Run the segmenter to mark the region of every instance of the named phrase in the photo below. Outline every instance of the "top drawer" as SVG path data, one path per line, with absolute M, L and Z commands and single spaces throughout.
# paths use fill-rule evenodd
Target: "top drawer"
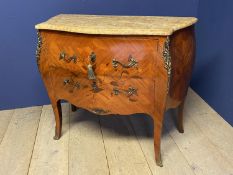
M 143 77 L 152 78 L 155 67 L 156 48 L 158 47 L 158 39 L 155 37 L 144 37 L 122 36 L 111 36 L 111 38 L 106 35 L 97 35 L 93 36 L 82 34 L 67 33 L 63 32 L 49 31 L 43 32 L 43 40 L 45 40 L 45 45 L 47 57 L 46 60 L 48 66 L 63 68 L 84 76 L 88 76 L 88 70 L 93 72 L 95 75 L 114 76 L 138 78 Z

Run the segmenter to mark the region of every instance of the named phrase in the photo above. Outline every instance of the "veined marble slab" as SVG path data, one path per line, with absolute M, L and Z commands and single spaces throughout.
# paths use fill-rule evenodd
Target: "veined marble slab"
M 45 22 L 39 24 L 34 27 L 37 29 L 41 29 L 61 31 L 71 32 L 75 33 L 92 34 L 96 34 L 119 35 L 163 35 L 165 36 L 170 35 L 174 32 L 178 30 L 192 25 L 197 22 L 197 18 L 193 17 L 173 17 L 151 16 L 117 16 L 95 15 L 91 15 L 69 14 L 61 14 L 54 17 Z

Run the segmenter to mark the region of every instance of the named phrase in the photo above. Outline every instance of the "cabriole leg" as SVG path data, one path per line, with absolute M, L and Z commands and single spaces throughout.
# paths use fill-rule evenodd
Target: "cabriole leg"
M 154 122 L 154 146 L 155 156 L 156 164 L 161 167 L 163 166 L 162 160 L 161 157 L 161 136 L 162 132 L 163 120 L 163 115 L 165 114 L 161 114 L 162 116 L 155 115 Z
M 57 140 L 61 137 L 62 123 L 62 112 L 60 100 L 56 101 L 52 101 L 52 105 L 55 117 L 55 124 L 56 122 L 55 130 L 55 134 L 54 139 Z
M 75 112 L 77 109 L 77 107 L 72 104 L 71 103 L 71 108 L 72 112 Z

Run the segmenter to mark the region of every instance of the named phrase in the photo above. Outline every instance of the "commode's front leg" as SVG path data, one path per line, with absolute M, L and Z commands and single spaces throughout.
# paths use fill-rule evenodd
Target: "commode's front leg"
M 55 134 L 54 139 L 57 140 L 61 137 L 62 123 L 62 112 L 60 100 L 51 100 L 52 105 L 55 117 L 55 124 L 56 122 L 55 130 Z
M 160 114 L 155 114 L 154 117 L 154 148 L 156 164 L 161 167 L 163 166 L 161 155 L 161 139 L 163 124 L 164 113 Z

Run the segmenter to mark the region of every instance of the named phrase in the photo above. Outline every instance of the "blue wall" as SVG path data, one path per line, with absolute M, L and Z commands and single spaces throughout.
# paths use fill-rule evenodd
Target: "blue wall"
M 201 0 L 199 4 L 198 13 L 199 22 L 198 22 L 196 30 L 197 36 L 197 52 L 196 63 L 192 80 L 191 85 L 194 90 L 228 122 L 233 126 L 233 0 L 226 0 L 222 1 L 216 0 L 212 1 L 206 0 Z
M 34 25 L 40 22 L 44 21 L 53 16 L 62 13 L 76 13 L 99 14 L 135 15 L 160 15 L 183 16 L 196 16 L 198 3 L 198 0 L 148 0 L 146 1 L 136 0 L 80 0 L 75 2 L 73 1 L 62 0 L 58 1 L 40 0 L 26 0 L 22 1 L 14 0 L 1 0 L 0 5 L 0 82 L 0 109 L 12 108 L 39 105 L 50 103 L 37 69 L 35 56 L 36 42 L 36 33 L 34 29 Z

